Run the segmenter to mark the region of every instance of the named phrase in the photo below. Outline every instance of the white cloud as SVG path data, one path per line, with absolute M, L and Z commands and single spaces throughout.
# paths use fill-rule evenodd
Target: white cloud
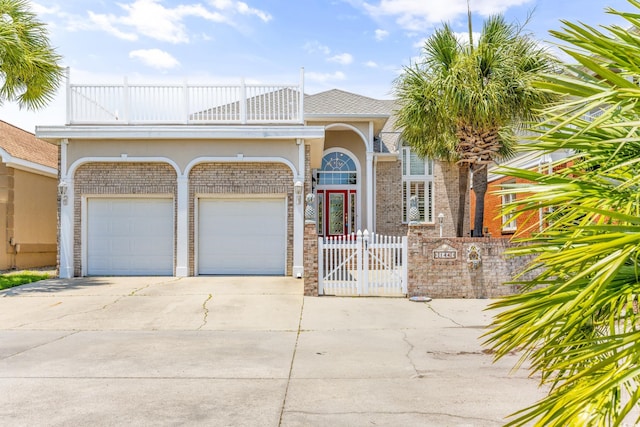
M 375 17 L 384 17 L 391 16 L 396 17 L 396 22 L 406 30 L 415 31 L 424 31 L 425 27 L 451 20 L 467 13 L 467 0 L 449 0 L 445 2 L 437 1 L 393 0 L 379 0 L 374 3 L 363 3 L 364 9 L 371 15 Z M 472 12 L 485 16 L 501 13 L 510 7 L 528 3 L 532 0 L 475 0 L 470 3 Z
M 206 7 L 199 3 L 189 4 L 181 4 L 174 7 L 165 7 L 160 0 L 135 0 L 130 3 L 117 3 L 124 13 L 120 15 L 110 14 L 100 14 L 89 11 L 88 13 L 90 24 L 80 28 L 85 29 L 96 27 L 117 37 L 127 40 L 135 40 L 141 35 L 157 40 L 174 44 L 190 42 L 188 27 L 185 23 L 186 18 L 196 18 L 219 24 L 223 24 L 235 26 L 234 16 L 239 15 L 255 16 L 265 22 L 273 19 L 269 13 L 251 7 L 245 2 L 229 0 L 215 0 L 209 2 L 213 9 Z
M 341 53 L 343 54 L 338 54 L 331 57 L 327 58 L 327 61 L 331 62 L 335 62 L 342 65 L 347 65 L 352 63 L 353 61 L 353 57 L 351 54 L 347 53 Z
M 261 19 L 262 21 L 266 22 L 271 21 L 272 17 L 269 13 L 253 8 L 249 7 L 246 3 L 238 1 L 240 2 L 236 2 L 236 10 L 240 13 L 244 15 L 254 15 Z
M 376 29 L 375 32 L 375 39 L 379 41 L 380 41 L 388 37 L 389 33 L 388 31 L 381 29 Z
M 328 73 L 306 72 L 305 75 L 305 79 L 315 82 L 323 83 L 331 81 L 341 81 L 346 79 L 346 75 L 341 71 L 337 71 L 334 73 Z
M 233 11 L 239 13 L 243 15 L 252 15 L 256 16 L 265 22 L 271 21 L 272 17 L 269 13 L 255 8 L 250 7 L 247 3 L 241 1 L 225 0 L 210 0 L 209 3 L 214 7 L 219 10 L 229 11 Z
M 306 52 L 311 54 L 316 53 L 320 53 L 324 55 L 329 55 L 331 52 L 330 48 L 324 45 L 317 41 L 310 41 L 312 42 L 307 42 L 303 47 L 303 48 Z
M 122 31 L 115 26 L 113 24 L 114 19 L 113 15 L 106 15 L 96 14 L 90 11 L 88 13 L 89 19 L 97 29 L 99 29 L 115 36 L 121 39 L 130 41 L 134 41 L 138 39 L 138 37 L 136 33 Z
M 365 66 L 371 68 L 377 68 L 380 66 L 375 62 L 370 60 L 365 63 Z
M 134 50 L 129 53 L 129 57 L 133 59 L 137 59 L 144 63 L 144 64 L 157 69 L 169 69 L 174 68 L 180 65 L 178 61 L 173 56 L 166 52 L 159 49 L 144 49 L 140 50 Z

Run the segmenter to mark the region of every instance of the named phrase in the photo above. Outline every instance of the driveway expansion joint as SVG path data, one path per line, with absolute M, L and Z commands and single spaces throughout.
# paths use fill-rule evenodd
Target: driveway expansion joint
M 291 379 L 298 346 L 301 333 L 302 318 L 304 310 L 304 299 L 303 297 L 300 309 L 296 338 L 290 365 L 283 399 L 282 403 L 278 425 L 279 427 L 282 425 L 289 389 L 291 383 Z
M 439 416 L 461 420 L 487 423 L 496 423 L 501 421 L 491 419 L 476 417 L 469 417 L 458 415 L 454 415 L 446 413 L 425 411 L 355 411 L 333 412 L 323 412 L 305 411 L 291 410 L 286 412 L 289 414 L 293 414 L 329 416 L 336 415 L 361 415 L 365 416 L 373 414 L 380 415 L 402 415 L 406 414 L 432 416 Z
M 81 331 L 71 331 L 71 332 L 62 336 L 56 338 L 50 341 L 38 344 L 23 350 L 17 352 L 2 358 L 0 358 L 0 360 L 5 360 L 22 354 L 37 348 L 62 340 L 66 338 L 76 334 L 80 332 Z

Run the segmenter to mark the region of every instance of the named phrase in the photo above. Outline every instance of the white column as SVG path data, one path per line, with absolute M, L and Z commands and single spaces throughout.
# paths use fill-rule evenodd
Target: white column
M 74 274 L 74 261 L 73 257 L 74 245 L 73 246 L 74 238 L 73 234 L 74 228 L 74 214 L 73 210 L 74 202 L 74 189 L 73 180 L 68 178 L 67 173 L 68 169 L 67 162 L 68 139 L 62 139 L 60 146 L 60 173 L 59 192 L 64 191 L 65 194 L 61 194 L 60 198 L 60 202 L 59 257 L 59 274 L 60 278 L 71 278 Z M 67 82 L 69 71 L 67 68 Z
M 176 228 L 176 248 L 175 275 L 178 277 L 188 277 L 188 245 L 189 241 L 188 236 L 188 177 L 180 176 L 177 180 L 177 205 Z
M 298 176 L 294 178 L 293 222 L 293 277 L 302 278 L 304 274 L 304 260 L 303 256 L 304 236 L 304 200 L 305 196 L 304 192 L 305 162 L 305 144 L 301 138 L 296 141 L 298 148 Z M 297 197 L 295 191 L 296 182 L 302 184 L 301 192 Z
M 60 185 L 66 186 L 66 195 L 61 195 L 60 218 L 60 241 L 59 278 L 72 278 L 74 275 L 74 256 L 73 258 L 74 249 L 74 184 L 72 179 L 61 179 Z
M 369 232 L 375 232 L 375 227 L 373 219 L 374 202 L 373 185 L 373 152 L 366 152 L 366 180 L 367 202 L 367 224 L 366 226 Z
M 371 120 L 368 124 L 368 136 L 366 158 L 366 168 L 367 200 L 367 228 L 370 233 L 375 233 L 374 212 L 374 180 L 373 167 L 374 135 L 374 125 Z

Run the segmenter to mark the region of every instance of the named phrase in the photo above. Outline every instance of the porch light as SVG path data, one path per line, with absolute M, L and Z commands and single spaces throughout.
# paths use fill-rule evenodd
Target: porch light
M 66 205 L 67 203 L 68 197 L 67 199 L 68 186 L 67 182 L 63 181 L 61 181 L 58 186 L 58 194 L 60 197 L 63 204 Z
M 299 205 L 302 201 L 303 184 L 301 181 L 297 181 L 294 185 L 294 189 L 295 203 Z
M 443 236 L 443 229 L 444 215 L 443 213 L 439 213 L 438 216 L 438 221 L 440 228 L 440 238 L 444 237 Z

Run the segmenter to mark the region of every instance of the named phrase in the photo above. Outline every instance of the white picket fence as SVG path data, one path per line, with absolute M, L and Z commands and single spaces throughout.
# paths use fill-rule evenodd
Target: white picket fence
M 319 259 L 318 267 L 319 294 L 325 295 L 356 296 L 360 295 L 373 296 L 403 296 L 407 294 L 407 237 L 385 236 L 358 230 L 355 234 L 343 236 L 320 237 L 318 249 Z

